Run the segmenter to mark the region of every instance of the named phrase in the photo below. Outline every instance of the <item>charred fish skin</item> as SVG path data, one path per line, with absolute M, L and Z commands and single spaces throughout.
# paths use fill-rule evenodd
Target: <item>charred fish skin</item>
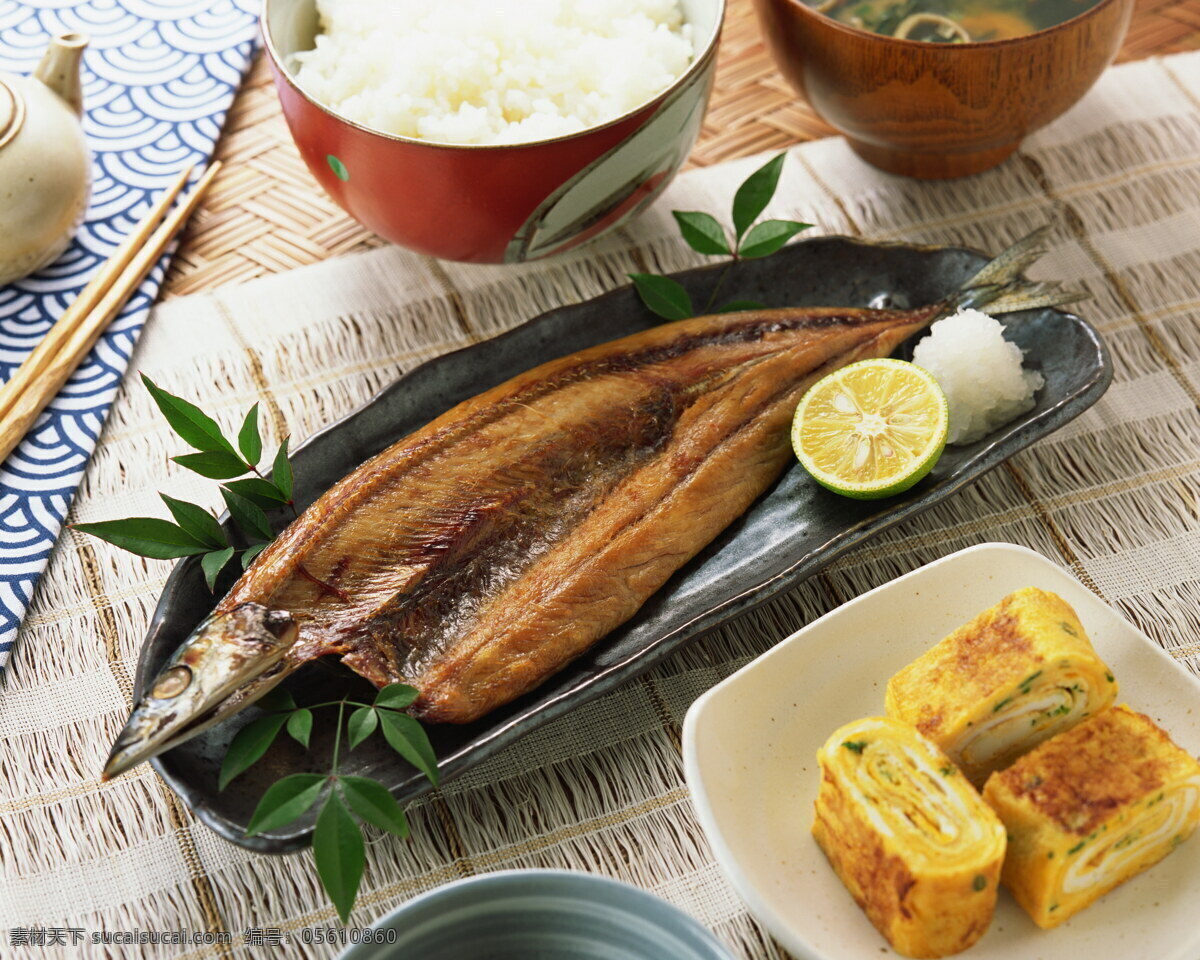
M 709 543 L 775 482 L 792 459 L 787 427 L 798 399 L 818 379 L 845 362 L 886 353 L 927 321 L 907 318 L 898 324 L 854 323 L 849 348 L 832 356 L 817 353 L 825 362 L 815 367 L 812 346 L 803 342 L 787 345 L 706 391 L 675 422 L 658 456 L 633 471 L 574 528 L 521 577 L 491 599 L 470 630 L 455 641 L 415 682 L 422 692 L 411 711 L 423 721 L 467 723 L 538 685 L 628 618 L 682 566 Z
M 1042 249 L 1045 232 L 1039 230 L 995 259 L 947 301 L 908 311 L 796 307 L 696 318 L 658 326 L 542 365 L 462 403 L 371 459 L 333 486 L 260 555 L 154 684 L 163 695 L 183 676 L 171 673 L 185 649 L 226 650 L 210 641 L 214 623 L 237 631 L 237 610 L 256 611 L 247 631 L 260 634 L 265 613 L 287 620 L 287 643 L 263 646 L 257 666 L 204 656 L 226 697 L 222 703 L 178 701 L 180 716 L 167 727 L 147 725 L 138 705 L 108 767 L 118 772 L 243 707 L 304 662 L 332 653 L 377 685 L 405 681 L 421 690 L 411 712 L 433 722 L 467 723 L 537 686 L 635 613 L 650 595 L 763 493 L 788 464 L 787 424 L 797 400 L 812 382 L 850 361 L 889 354 L 900 342 L 962 304 L 1002 303 L 1004 311 L 1071 302 L 1079 296 L 1020 281 L 1018 274 Z
M 303 637 L 289 657 L 302 660 L 331 653 L 377 685 L 403 680 L 421 689 L 413 715 L 436 722 L 466 723 L 531 689 L 635 612 L 652 592 L 718 534 L 778 477 L 790 459 L 786 426 L 797 400 L 815 379 L 851 360 L 885 354 L 935 316 L 937 305 L 906 312 L 830 309 L 760 311 L 676 322 L 546 364 L 461 405 L 373 459 L 329 491 L 260 556 L 222 605 L 251 601 L 292 612 Z

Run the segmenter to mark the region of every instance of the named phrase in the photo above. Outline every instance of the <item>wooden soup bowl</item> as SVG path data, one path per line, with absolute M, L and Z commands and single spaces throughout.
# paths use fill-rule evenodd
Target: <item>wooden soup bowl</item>
M 840 132 L 863 159 L 888 172 L 928 179 L 959 177 L 991 169 L 1015 151 L 1025 136 L 1053 120 L 1078 101 L 1115 57 L 1127 29 L 1135 0 L 1102 0 L 1076 17 L 1055 26 L 1017 38 L 976 43 L 938 44 L 884 37 L 845 25 L 809 8 L 801 0 L 754 0 L 764 35 L 779 68 L 825 121 Z

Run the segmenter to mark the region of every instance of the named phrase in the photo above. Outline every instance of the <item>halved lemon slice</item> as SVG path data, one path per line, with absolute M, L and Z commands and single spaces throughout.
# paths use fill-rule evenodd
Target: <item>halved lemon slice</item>
M 943 453 L 948 431 L 948 408 L 946 398 L 934 378 L 919 366 L 903 361 L 885 358 L 864 360 L 847 366 L 821 379 L 804 395 L 797 408 L 792 427 L 792 445 L 801 464 L 822 485 L 839 494 L 858 499 L 877 499 L 905 492 L 928 473 Z

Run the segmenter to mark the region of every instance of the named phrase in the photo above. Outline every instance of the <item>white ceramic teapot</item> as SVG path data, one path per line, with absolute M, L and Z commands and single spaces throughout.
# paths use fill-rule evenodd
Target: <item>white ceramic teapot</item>
M 88 38 L 72 32 L 53 39 L 35 73 L 29 77 L 0 73 L 0 286 L 27 275 L 57 258 L 69 244 L 86 212 L 91 186 L 91 160 L 80 123 L 82 105 L 80 62 Z

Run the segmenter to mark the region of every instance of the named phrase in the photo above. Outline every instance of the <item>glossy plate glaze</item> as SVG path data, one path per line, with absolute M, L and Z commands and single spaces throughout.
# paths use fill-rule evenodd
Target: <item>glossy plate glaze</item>
M 816 486 L 798 465 L 642 607 L 637 616 L 536 690 L 471 725 L 429 727 L 444 779 L 456 776 L 517 738 L 643 672 L 682 644 L 792 587 L 855 544 L 949 496 L 1008 457 L 1071 420 L 1101 397 L 1111 378 L 1109 356 L 1097 333 L 1083 319 L 1051 309 L 1013 315 L 1005 320 L 1008 337 L 1025 349 L 1028 363 L 1046 378 L 1034 409 L 974 445 L 949 448 L 929 477 L 900 497 L 871 503 L 847 500 Z M 354 414 L 324 430 L 295 451 L 296 500 L 303 507 L 364 460 L 456 404 L 539 363 L 658 324 L 629 288 L 546 313 L 495 339 L 431 360 L 402 377 Z M 935 302 L 960 286 L 987 258 L 971 250 L 868 244 L 832 236 L 791 245 L 770 258 L 738 263 L 724 280 L 721 296 L 780 305 L 868 305 L 886 297 L 897 307 Z M 326 772 L 329 724 L 318 723 L 309 752 L 282 736 L 264 759 L 220 794 L 215 786 L 220 762 L 235 731 L 260 713 L 254 708 L 208 731 L 153 761 L 154 767 L 204 822 L 229 840 L 263 852 L 289 852 L 307 843 L 311 819 L 248 841 L 243 828 L 268 785 L 287 772 Z M 196 561 L 179 562 L 168 579 L 140 657 L 135 694 L 215 604 Z M 377 777 L 403 801 L 428 790 L 424 779 L 374 738 L 344 758 L 342 772 Z M 373 688 L 333 661 L 316 663 L 292 676 L 286 684 L 301 704 L 352 693 L 362 700 Z M 719 275 L 720 266 L 677 274 L 696 303 L 705 303 Z
M 1200 753 L 1200 682 L 1147 637 L 1049 559 L 1022 546 L 992 542 L 957 552 L 876 588 L 811 623 L 698 698 L 686 714 L 683 731 L 684 771 L 697 815 L 720 866 L 749 907 L 787 951 L 801 960 L 869 960 L 894 955 L 840 882 L 810 834 L 819 776 L 816 751 L 834 729 L 859 717 L 883 714 L 886 680 L 943 637 L 1014 590 L 1032 586 L 1055 592 L 1074 607 L 1095 648 L 1121 684 L 1119 701 L 1151 716 L 1186 751 Z M 1200 956 L 1200 927 L 1194 920 L 1200 898 L 1200 840 L 1193 838 L 1175 853 L 1052 931 L 1039 930 L 1004 888 L 988 933 L 962 956 L 980 960 L 1192 960 Z

